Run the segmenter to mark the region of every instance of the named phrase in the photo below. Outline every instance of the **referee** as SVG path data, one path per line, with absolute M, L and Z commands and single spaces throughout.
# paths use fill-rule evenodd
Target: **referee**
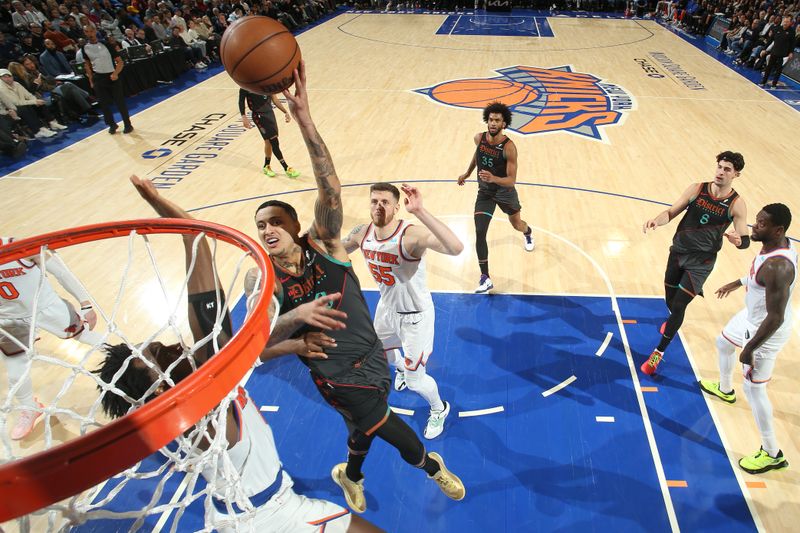
M 83 26 L 87 41 L 82 50 L 86 76 L 98 99 L 110 134 L 115 134 L 118 128 L 111 106 L 112 102 L 118 108 L 124 124 L 123 134 L 132 133 L 134 129 L 131 123 L 126 103 L 124 97 L 122 84 L 119 79 L 119 75 L 123 68 L 124 64 L 117 51 L 105 43 L 98 41 L 96 28 L 92 26 Z

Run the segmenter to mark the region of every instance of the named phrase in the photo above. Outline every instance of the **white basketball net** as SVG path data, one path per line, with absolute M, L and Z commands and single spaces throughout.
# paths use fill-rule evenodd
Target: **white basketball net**
M 41 271 L 29 336 L 12 339 L 30 362 L 23 377 L 9 390 L 5 384 L 0 385 L 0 439 L 4 464 L 93 431 L 108 422 L 101 405 L 102 396 L 112 391 L 125 397 L 135 409 L 143 404 L 143 398 L 130 398 L 113 383 L 136 358 L 155 370 L 159 375 L 144 397 L 150 396 L 163 382 L 175 386 L 168 373 L 178 362 L 164 372 L 140 354 L 142 347 L 157 339 L 166 344 L 178 341 L 186 347 L 180 359 L 187 359 L 195 368 L 193 353 L 212 342 L 216 353 L 226 307 L 221 304 L 222 293 L 231 296 L 241 285 L 242 274 L 254 263 L 250 254 L 230 245 L 218 259 L 216 239 L 210 239 L 215 276 L 225 286 L 215 286 L 218 314 L 212 333 L 195 343 L 189 341 L 185 310 L 189 275 L 194 269 L 198 244 L 204 233 L 194 238 L 191 264 L 186 268 L 183 248 L 176 235 L 147 236 L 131 232 L 124 247 L 124 238 L 99 241 L 116 249 L 94 259 L 102 261 L 91 275 L 74 276 L 91 282 L 83 283 L 98 316 L 94 345 L 79 345 L 74 341 L 63 341 L 51 351 L 45 341 L 59 340 L 40 330 L 40 298 L 47 282 L 58 288 L 43 266 L 70 253 L 71 247 L 59 254 L 42 248 L 38 256 Z M 236 388 L 197 424 L 166 447 L 127 470 L 85 492 L 0 526 L 1 531 L 64 531 L 92 520 L 114 520 L 101 530 L 159 531 L 218 530 L 249 531 L 254 511 L 240 484 L 239 475 L 227 455 L 226 425 L 228 409 L 237 396 Z M 43 414 L 32 434 L 21 441 L 12 441 L 9 433 L 23 408 L 15 403 L 15 395 L 26 377 L 32 377 L 35 394 L 45 407 L 38 409 Z M 131 354 L 109 384 L 92 372 L 104 357 L 100 344 L 122 342 L 131 349 Z M 128 315 L 125 302 L 139 297 L 144 286 L 149 305 L 169 310 L 159 323 L 149 327 Z M 122 274 L 112 299 L 95 298 L 95 293 L 109 294 L 114 266 Z M 212 495 L 225 504 L 228 515 L 214 512 Z M 168 274 L 155 258 L 173 255 L 162 263 L 173 268 Z M 5 328 L 0 314 L 0 336 L 13 337 Z M 71 342 L 71 358 L 58 351 Z M 244 512 L 236 514 L 229 504 L 236 501 Z M 38 332 L 43 340 L 34 344 Z M 255 287 L 261 286 L 262 271 Z M 218 260 L 226 266 L 217 270 Z

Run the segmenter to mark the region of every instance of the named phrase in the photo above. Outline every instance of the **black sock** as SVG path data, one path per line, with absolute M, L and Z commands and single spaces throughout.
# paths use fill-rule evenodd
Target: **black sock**
M 264 166 L 269 166 L 271 161 L 271 157 L 265 157 L 265 162 Z
M 279 161 L 285 171 L 286 170 L 288 169 L 288 166 L 284 159 L 280 159 Z
M 672 341 L 672 337 L 669 337 L 665 335 L 662 335 L 662 337 L 656 349 L 657 350 L 663 354 L 666 349 Z
M 482 275 L 489 277 L 488 264 L 488 260 L 484 261 L 479 261 L 479 265 L 480 269 Z
M 524 233 L 525 236 L 530 236 L 532 234 L 532 230 L 530 226 L 528 226 L 526 231 Z
M 362 479 L 363 475 L 361 472 L 361 468 L 365 460 L 367 455 L 366 453 L 358 454 L 348 453 L 348 459 L 346 469 L 346 474 L 349 479 L 356 482 Z
M 441 470 L 441 468 L 438 462 L 434 460 L 428 455 L 426 455 L 424 463 L 421 468 L 430 476 L 432 477 Z

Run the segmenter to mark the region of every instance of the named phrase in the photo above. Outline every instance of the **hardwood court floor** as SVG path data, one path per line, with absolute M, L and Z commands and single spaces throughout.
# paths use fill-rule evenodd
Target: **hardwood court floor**
M 510 134 L 519 149 L 518 187 L 525 219 L 534 227 L 537 249 L 529 255 L 502 215 L 496 218 L 489 233 L 490 267 L 496 290 L 503 293 L 588 294 L 660 295 L 668 247 L 677 222 L 644 236 L 640 227 L 693 182 L 713 179 L 716 153 L 729 149 L 744 153 L 746 167 L 734 184 L 747 203 L 750 223 L 761 206 L 779 200 L 800 214 L 793 162 L 800 119 L 797 112 L 657 24 L 650 21 L 549 18 L 553 38 L 436 35 L 445 15 L 348 14 L 341 15 L 298 37 L 308 68 L 312 113 L 332 155 L 344 186 L 345 230 L 368 219 L 368 184 L 376 181 L 411 182 L 421 187 L 428 208 L 453 226 L 467 245 L 459 258 L 429 256 L 429 281 L 433 290 L 472 292 L 478 277 L 471 217 L 476 185 L 473 179 L 460 189 L 454 179 L 465 170 L 473 152 L 472 135 L 484 129 L 479 110 L 443 105 L 416 91 L 453 80 L 497 77 L 496 69 L 523 65 L 548 70 L 566 66 L 620 88 L 634 103 L 614 125 L 599 127 L 600 140 L 562 130 L 530 135 Z M 25 168 L 0 181 L 0 197 L 5 218 L 2 233 L 21 237 L 88 223 L 152 216 L 126 180 L 131 172 L 158 178 L 165 195 L 206 219 L 229 225 L 255 235 L 251 219 L 256 206 L 269 194 L 293 203 L 308 225 L 315 196 L 310 164 L 296 126 L 281 123 L 281 147 L 288 162 L 304 174 L 296 182 L 281 175 L 270 180 L 261 173 L 263 143 L 255 131 L 242 132 L 237 109 L 237 88 L 223 72 L 134 116 L 135 134 L 109 136 L 103 131 Z M 715 335 L 744 302 L 741 292 L 721 302 L 711 296 L 715 288 L 745 273 L 757 248 L 739 251 L 726 243 L 705 289 L 710 297 L 691 303 L 682 331 L 700 376 L 716 377 Z M 800 458 L 800 416 L 796 414 L 799 340 L 795 335 L 782 352 L 770 388 L 778 439 L 790 463 Z M 792 468 L 756 478 L 742 473 L 740 480 L 766 483 L 748 491 L 766 531 L 786 531 L 800 516 L 800 475 Z M 730 406 L 710 401 L 733 464 L 758 446 L 758 434 L 746 400 Z M 121 257 L 72 254 L 69 261 L 99 301 L 110 305 L 112 295 L 98 274 Z M 126 324 L 149 319 L 147 306 L 131 302 Z M 365 287 L 373 285 L 359 256 L 352 260 Z M 36 383 L 59 383 L 61 374 L 41 372 Z M 57 350 L 75 349 L 45 340 Z M 38 385 L 45 400 L 50 386 Z M 646 353 L 633 354 L 638 366 Z M 671 372 L 668 356 L 661 372 Z M 211 160 L 191 155 L 216 154 Z M 734 382 L 741 395 L 741 379 Z

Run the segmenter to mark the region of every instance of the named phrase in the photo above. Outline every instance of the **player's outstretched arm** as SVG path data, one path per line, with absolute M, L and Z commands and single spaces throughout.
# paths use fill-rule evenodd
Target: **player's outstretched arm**
M 649 230 L 653 230 L 668 223 L 687 208 L 689 204 L 699 193 L 701 184 L 696 183 L 689 186 L 675 202 L 667 209 L 661 212 L 655 217 L 646 221 L 643 225 L 643 231 L 645 234 Z
M 343 222 L 343 210 L 341 200 L 341 185 L 335 170 L 331 155 L 328 149 L 316 128 L 310 113 L 306 83 L 305 64 L 301 61 L 299 69 L 294 71 L 295 87 L 294 95 L 285 89 L 283 93 L 289 102 L 290 111 L 299 126 L 310 156 L 318 190 L 318 195 L 315 205 L 314 223 L 309 232 L 311 237 L 322 242 L 330 255 L 337 259 L 347 261 L 347 255 L 341 243 L 341 230 Z
M 401 189 L 405 196 L 404 203 L 407 211 L 417 217 L 425 228 L 413 226 L 407 230 L 406 237 L 404 244 L 407 250 L 415 257 L 420 257 L 428 249 L 448 255 L 459 255 L 463 250 L 463 244 L 454 232 L 446 225 L 426 210 L 423 205 L 422 194 L 418 189 L 407 184 L 402 184 Z
M 215 291 L 223 286 L 214 275 L 213 260 L 207 239 L 203 238 L 199 241 L 195 252 L 195 244 L 196 234 L 184 234 L 183 239 L 186 269 L 188 273 L 194 255 L 196 255 L 193 268 L 188 279 L 187 290 L 189 295 L 198 294 Z M 184 209 L 163 197 L 155 187 L 151 180 L 132 175 L 129 179 L 140 195 L 162 218 L 173 218 L 194 219 Z M 190 303 L 189 308 L 189 323 L 195 340 L 205 337 L 207 332 L 203 331 L 194 312 L 194 308 Z
M 75 298 L 80 304 L 80 316 L 88 325 L 90 330 L 95 328 L 97 321 L 97 317 L 93 307 L 88 293 L 80 282 L 59 257 L 48 253 L 45 269 L 56 278 L 61 286 Z M 39 256 L 29 258 L 39 265 Z

